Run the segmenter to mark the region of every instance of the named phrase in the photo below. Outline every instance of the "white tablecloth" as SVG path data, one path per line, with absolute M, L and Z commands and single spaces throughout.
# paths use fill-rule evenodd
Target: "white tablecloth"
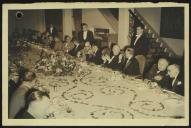
M 52 114 L 51 118 L 58 118 L 56 119 L 68 118 L 72 119 L 77 118 L 86 118 L 90 119 L 107 118 L 113 118 L 115 119 L 126 118 L 130 119 L 135 118 L 175 118 L 184 117 L 184 97 L 171 92 L 164 93 L 158 88 L 149 88 L 142 80 L 127 76 L 123 77 L 121 73 L 113 71 L 109 69 L 104 68 L 97 65 L 89 64 L 85 62 L 79 63 L 82 67 L 81 67 L 80 71 L 70 76 L 46 76 L 41 73 L 37 73 L 37 79 L 40 86 L 42 86 L 50 91 L 51 102 L 51 106 L 48 112 Z M 28 54 L 31 55 L 32 53 Z

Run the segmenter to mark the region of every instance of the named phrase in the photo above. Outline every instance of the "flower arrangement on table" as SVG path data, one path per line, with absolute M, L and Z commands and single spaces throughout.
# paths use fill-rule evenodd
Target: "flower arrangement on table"
M 68 57 L 64 55 L 63 56 L 56 54 L 50 54 L 52 55 L 42 57 L 36 64 L 35 66 L 35 70 L 38 72 L 46 73 L 44 74 L 47 75 L 54 75 L 58 76 L 67 75 L 72 75 L 74 70 L 78 67 L 75 61 Z

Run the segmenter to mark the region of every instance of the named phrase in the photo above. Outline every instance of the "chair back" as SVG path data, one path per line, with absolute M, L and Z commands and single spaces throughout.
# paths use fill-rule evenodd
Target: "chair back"
M 146 59 L 144 55 L 138 55 L 134 57 L 137 59 L 137 60 L 139 64 L 139 67 L 141 75 L 143 75 L 146 62 Z

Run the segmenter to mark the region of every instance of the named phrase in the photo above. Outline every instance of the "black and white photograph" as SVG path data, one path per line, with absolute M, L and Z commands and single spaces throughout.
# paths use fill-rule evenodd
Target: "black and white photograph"
M 30 124 L 35 125 L 85 125 L 88 118 L 88 124 L 99 125 L 107 124 L 112 125 L 140 125 L 156 123 L 158 125 L 188 125 L 189 111 L 188 113 L 189 95 L 189 78 L 188 74 L 189 66 L 189 17 L 188 13 L 189 8 L 188 4 L 175 3 L 157 4 L 149 3 L 145 4 L 137 3 L 102 3 L 98 4 L 94 3 L 35 3 L 33 4 L 7 4 L 3 5 L 3 43 L 3 72 L 2 103 L 3 121 L 5 125 L 25 125 Z

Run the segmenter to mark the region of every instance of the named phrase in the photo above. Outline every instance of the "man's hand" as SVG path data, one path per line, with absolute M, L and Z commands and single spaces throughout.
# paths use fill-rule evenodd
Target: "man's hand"
M 105 55 L 106 60 L 109 61 L 110 61 L 110 56 L 109 55 Z
M 158 75 L 153 78 L 158 81 L 162 80 L 162 76 L 160 75 Z

